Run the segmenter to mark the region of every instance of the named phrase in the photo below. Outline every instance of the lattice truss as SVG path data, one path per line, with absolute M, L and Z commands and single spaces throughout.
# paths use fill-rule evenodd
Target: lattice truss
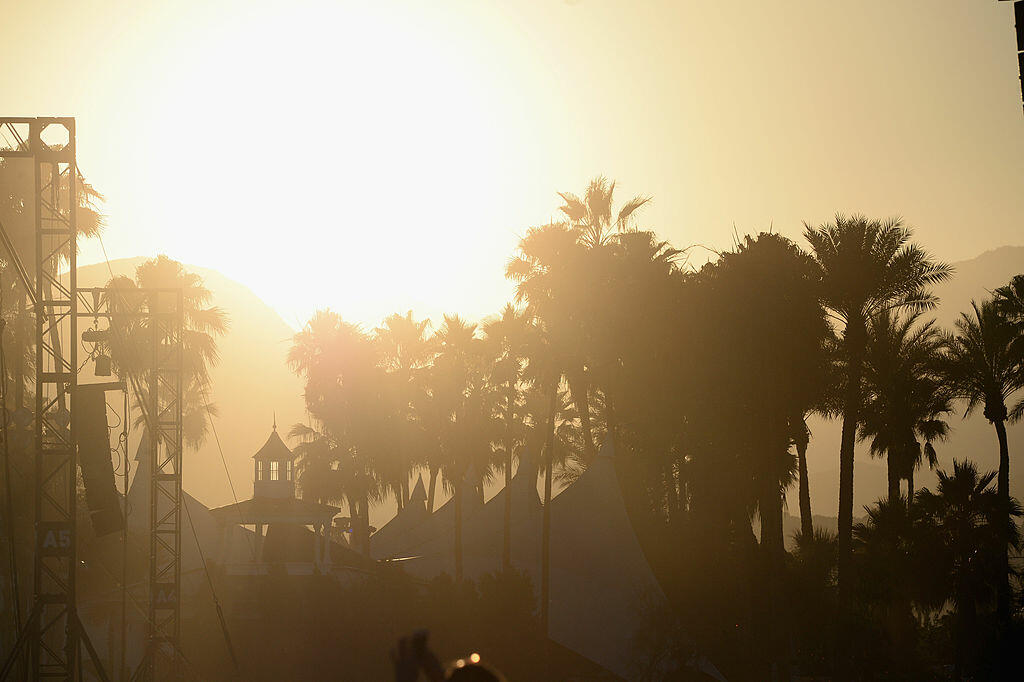
M 22 167 L 31 166 L 29 201 L 22 208 L 34 224 L 34 242 L 27 266 L 16 255 L 29 253 L 28 244 L 13 244 L 4 232 L 4 245 L 35 306 L 35 400 L 33 416 L 36 541 L 33 577 L 33 609 L 20 640 L 29 650 L 31 679 L 79 679 L 81 667 L 79 644 L 84 644 L 102 679 L 107 679 L 77 617 L 75 588 L 76 546 L 77 443 L 70 407 L 78 380 L 78 318 L 89 317 L 96 326 L 103 319 L 109 345 L 120 362 L 119 374 L 130 381 L 136 407 L 143 415 L 150 468 L 149 497 L 150 556 L 147 657 L 136 672 L 148 679 L 176 679 L 179 671 L 182 489 L 181 485 L 182 439 L 183 301 L 181 289 L 79 289 L 77 285 L 76 241 L 79 182 L 76 159 L 74 118 L 0 118 L 0 159 L 24 159 Z
M 92 319 L 91 338 L 101 339 L 96 348 L 114 357 L 117 373 L 128 381 L 144 426 L 143 447 L 151 475 L 148 482 L 149 516 L 149 562 L 146 654 L 136 672 L 135 679 L 179 679 L 182 482 L 182 386 L 184 343 L 183 318 L 183 294 L 181 289 L 141 289 L 123 281 L 119 284 L 110 287 L 78 289 L 78 317 Z

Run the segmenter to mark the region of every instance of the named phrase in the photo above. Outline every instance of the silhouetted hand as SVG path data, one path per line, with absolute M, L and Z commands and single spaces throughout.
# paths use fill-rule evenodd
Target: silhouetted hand
M 418 679 L 419 663 L 413 648 L 412 639 L 407 637 L 402 637 L 399 640 L 395 649 L 391 651 L 391 656 L 394 667 L 395 674 L 394 676 L 395 682 L 414 682 Z
M 391 655 L 395 670 L 395 682 L 415 682 L 418 678 L 418 673 L 421 669 L 430 682 L 441 682 L 444 678 L 444 673 L 439 661 L 427 645 L 428 632 L 424 630 L 416 631 L 411 637 L 401 637 Z

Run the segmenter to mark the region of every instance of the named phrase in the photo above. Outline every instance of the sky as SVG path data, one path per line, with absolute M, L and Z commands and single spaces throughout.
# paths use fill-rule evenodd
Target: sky
M 132 0 L 0 0 L 0 111 L 5 115 L 69 115 L 77 117 L 79 165 L 89 181 L 106 196 L 103 246 L 110 258 L 164 253 L 188 263 L 214 268 L 250 287 L 296 328 L 321 307 L 372 328 L 387 313 L 412 309 L 421 317 L 454 311 L 474 320 L 496 312 L 514 293 L 503 269 L 525 229 L 557 217 L 558 191 L 580 191 L 599 174 L 616 180 L 620 202 L 638 193 L 653 197 L 638 222 L 678 246 L 729 248 L 736 234 L 770 229 L 798 239 L 806 222 L 817 224 L 839 212 L 902 217 L 924 244 L 943 260 L 963 260 L 1000 245 L 1024 243 L 1024 128 L 1010 3 L 990 0 L 703 0 L 333 1 L 179 0 L 173 3 Z M 97 241 L 82 245 L 80 263 L 102 261 L 103 249 Z M 708 251 L 696 247 L 690 253 L 699 263 Z

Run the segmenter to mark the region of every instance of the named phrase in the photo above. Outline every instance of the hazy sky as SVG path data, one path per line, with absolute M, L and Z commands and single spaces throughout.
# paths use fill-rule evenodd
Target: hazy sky
M 956 261 L 999 245 L 1024 243 L 1024 128 L 1014 44 L 1012 5 L 991 0 L 726 0 L 362 1 L 178 0 L 174 2 L 1 0 L 0 109 L 6 115 L 72 115 L 78 118 L 79 163 L 87 178 L 107 196 L 105 245 L 111 258 L 164 252 L 183 261 L 216 268 L 250 286 L 297 326 L 316 308 L 329 306 L 351 319 L 372 323 L 388 312 L 412 308 L 426 316 L 449 310 L 474 318 L 496 311 L 512 292 L 502 270 L 523 230 L 556 214 L 558 191 L 579 191 L 598 173 L 619 180 L 622 201 L 637 192 L 655 197 L 640 221 L 680 247 L 697 242 L 723 248 L 739 233 L 767 228 L 798 237 L 802 221 L 821 222 L 839 211 L 902 216 L 938 256 Z M 83 247 L 83 262 L 102 259 L 98 244 Z

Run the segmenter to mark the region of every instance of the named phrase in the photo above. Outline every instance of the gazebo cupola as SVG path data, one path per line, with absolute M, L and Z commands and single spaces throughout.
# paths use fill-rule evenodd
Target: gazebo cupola
M 266 442 L 254 456 L 254 498 L 286 499 L 295 497 L 294 464 L 294 454 L 285 444 L 277 433 L 275 424 L 272 432 Z

